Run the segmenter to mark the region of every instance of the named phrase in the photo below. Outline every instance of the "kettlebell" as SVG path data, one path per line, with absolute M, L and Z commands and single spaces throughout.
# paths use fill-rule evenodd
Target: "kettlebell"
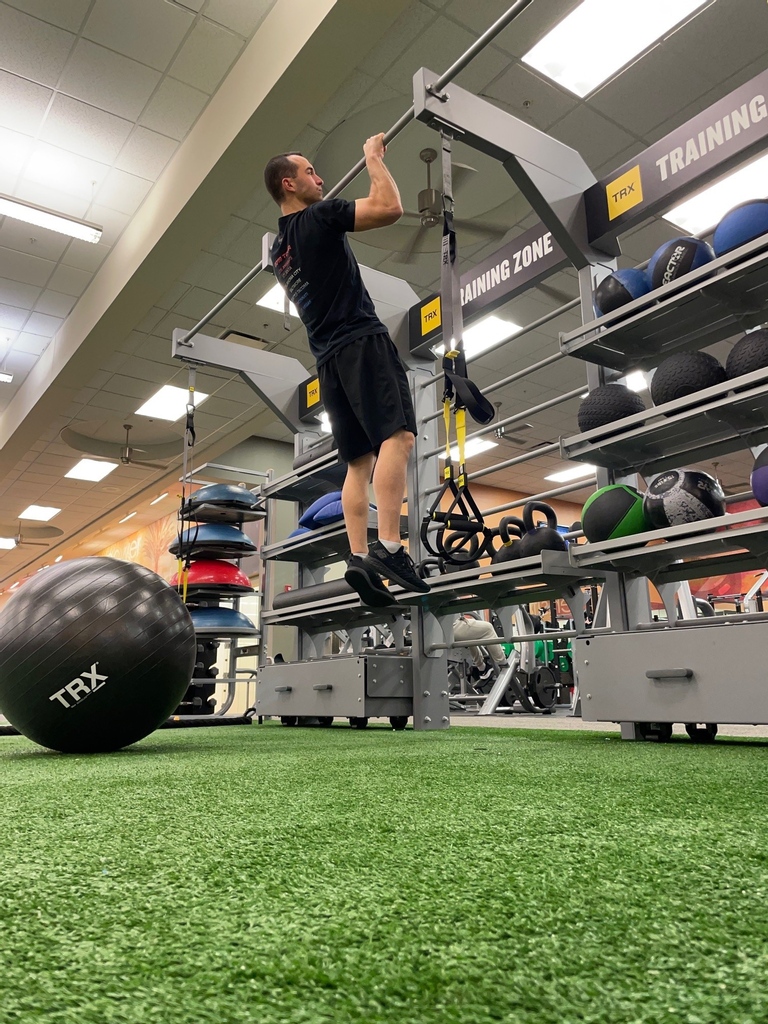
M 523 522 L 526 531 L 519 542 L 519 557 L 524 558 L 538 555 L 544 550 L 556 550 L 565 551 L 567 547 L 565 540 L 557 530 L 557 519 L 554 510 L 546 503 L 538 501 L 530 501 L 525 506 L 523 512 Z M 537 511 L 543 513 L 546 518 L 546 525 L 540 524 L 536 526 L 533 515 Z
M 525 531 L 525 525 L 520 517 L 506 516 L 501 519 L 498 528 L 498 535 L 503 545 L 493 553 L 492 564 L 502 563 L 519 558 L 520 541 Z

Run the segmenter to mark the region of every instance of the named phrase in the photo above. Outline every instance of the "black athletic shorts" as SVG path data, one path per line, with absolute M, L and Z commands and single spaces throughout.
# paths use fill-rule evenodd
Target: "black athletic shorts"
M 405 369 L 395 347 L 388 334 L 376 334 L 361 337 L 339 348 L 318 370 L 321 398 L 343 461 L 349 462 L 371 452 L 378 453 L 381 443 L 402 428 L 416 435 L 417 431 L 414 410 Z

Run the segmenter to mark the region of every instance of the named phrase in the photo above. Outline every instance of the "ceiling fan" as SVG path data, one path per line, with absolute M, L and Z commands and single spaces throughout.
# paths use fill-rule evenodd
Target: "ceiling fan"
M 517 423 L 506 425 L 497 425 L 492 433 L 497 443 L 519 448 L 525 446 L 529 439 L 522 435 L 533 429 L 533 424 L 526 422 L 517 422 Z M 495 421 L 498 423 L 502 418 L 501 410 L 502 402 L 494 402 L 496 409 Z
M 15 540 L 15 547 L 27 547 L 34 546 L 47 548 L 51 539 L 63 536 L 63 530 L 51 526 L 23 527 L 20 521 L 13 525 L 7 524 L 0 524 L 0 537 Z
M 412 261 L 420 243 L 427 233 L 442 223 L 443 215 L 443 201 L 442 192 L 432 187 L 431 176 L 431 165 L 437 158 L 437 150 L 428 147 L 421 150 L 418 156 L 426 166 L 427 182 L 426 188 L 419 191 L 417 200 L 418 212 L 405 209 L 403 217 L 419 220 L 419 225 L 414 232 L 405 250 L 393 254 L 392 258 L 395 262 L 408 263 Z M 499 224 L 486 221 L 454 219 L 454 225 L 459 230 L 463 228 L 485 234 L 490 238 L 501 238 L 509 228 Z M 466 164 L 456 162 L 452 164 L 453 190 L 457 192 L 477 173 L 476 169 Z
M 168 467 L 163 463 L 180 454 L 182 442 L 178 441 L 161 444 L 147 444 L 142 447 L 133 447 L 130 442 L 131 424 L 124 422 L 125 438 L 123 443 L 105 441 L 81 434 L 69 427 L 62 429 L 60 436 L 63 441 L 71 447 L 85 454 L 104 459 L 118 460 L 124 465 L 130 465 L 153 469 L 164 470 Z M 133 457 L 137 454 L 149 456 L 147 460 Z M 164 460 L 162 462 L 149 461 L 152 459 Z

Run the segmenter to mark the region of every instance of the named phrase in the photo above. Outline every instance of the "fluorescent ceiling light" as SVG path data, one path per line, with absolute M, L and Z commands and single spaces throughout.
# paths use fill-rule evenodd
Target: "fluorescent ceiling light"
M 120 525 L 121 524 L 129 520 L 137 514 L 137 512 L 133 511 L 118 521 Z
M 5 371 L 0 371 L 0 383 L 11 383 L 13 380 L 13 374 L 9 372 Z
M 92 243 L 99 243 L 103 230 L 100 226 L 74 218 L 6 196 L 0 194 L 0 216 L 6 216 Z
M 626 375 L 623 381 L 626 387 L 635 392 L 641 392 L 648 389 L 648 384 L 646 374 L 642 371 L 635 371 Z
M 317 418 L 322 432 L 330 434 L 332 432 L 330 422 L 329 416 L 327 412 L 322 412 Z
M 173 422 L 185 415 L 189 396 L 189 389 L 165 385 L 136 411 L 136 414 Z M 210 396 L 199 391 L 194 391 L 196 409 Z
M 164 492 L 150 502 L 150 507 L 158 503 L 162 500 L 167 497 L 169 492 Z
M 492 346 L 520 330 L 520 325 L 493 315 L 489 315 L 465 330 L 463 338 L 465 356 L 474 358 L 484 352 Z M 436 356 L 442 356 L 445 351 L 445 345 L 441 344 L 433 349 Z
M 594 474 L 596 466 L 587 464 L 581 464 L 565 470 L 559 471 L 544 478 L 545 480 L 555 482 L 567 482 L 590 476 Z
M 285 292 L 280 284 L 276 282 L 261 298 L 257 300 L 257 304 L 280 313 L 284 313 L 285 303 Z M 289 305 L 289 311 L 292 316 L 298 318 L 298 312 L 296 306 L 291 302 Z
M 83 458 L 69 471 L 64 476 L 70 478 L 91 481 L 100 481 L 118 467 L 119 463 Z
M 0 537 L 0 550 L 10 550 L 16 547 L 16 542 L 15 538 L 4 537 Z
M 646 0 L 632 5 L 632 12 L 623 10 L 623 6 L 614 0 L 584 0 L 581 4 L 562 20 L 523 57 L 523 61 L 581 98 L 612 76 L 674 27 L 709 0 Z
M 27 507 L 24 511 L 19 514 L 18 518 L 47 522 L 56 516 L 61 510 L 60 508 L 41 506 L 33 504 Z
M 465 459 L 490 449 L 498 446 L 497 442 L 491 441 L 484 438 L 474 438 L 466 442 L 465 449 Z M 459 457 L 459 453 L 457 445 L 451 448 L 451 460 L 458 461 Z M 440 456 L 441 459 L 446 459 L 446 453 L 442 452 Z
M 663 217 L 690 235 L 698 235 L 714 227 L 731 208 L 744 201 L 754 198 L 763 198 L 768 190 L 766 179 L 768 172 L 768 156 L 762 156 L 735 171 L 702 192 L 665 213 Z
M 59 562 L 63 559 L 63 555 L 59 555 L 54 559 L 54 563 L 58 563 Z

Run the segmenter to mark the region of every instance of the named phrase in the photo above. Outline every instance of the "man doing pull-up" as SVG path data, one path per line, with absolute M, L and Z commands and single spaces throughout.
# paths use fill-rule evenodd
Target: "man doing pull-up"
M 296 306 L 307 331 L 310 348 L 317 365 L 321 396 L 341 458 L 348 464 L 341 500 L 351 553 L 345 577 L 366 604 L 383 607 L 393 601 L 381 577 L 397 583 L 409 591 L 428 592 L 429 587 L 417 574 L 412 560 L 400 542 L 400 516 L 406 489 L 406 467 L 417 429 L 406 373 L 395 347 L 368 294 L 345 233 L 363 231 L 395 223 L 403 213 L 397 185 L 384 164 L 384 135 L 369 137 L 363 147 L 370 184 L 369 196 L 353 202 L 339 198 L 323 201 L 323 182 L 311 164 L 298 152 L 274 156 L 265 167 L 265 185 L 281 211 L 272 257 L 276 277 Z M 378 512 L 378 540 L 367 546 L 368 492 L 371 475 Z

